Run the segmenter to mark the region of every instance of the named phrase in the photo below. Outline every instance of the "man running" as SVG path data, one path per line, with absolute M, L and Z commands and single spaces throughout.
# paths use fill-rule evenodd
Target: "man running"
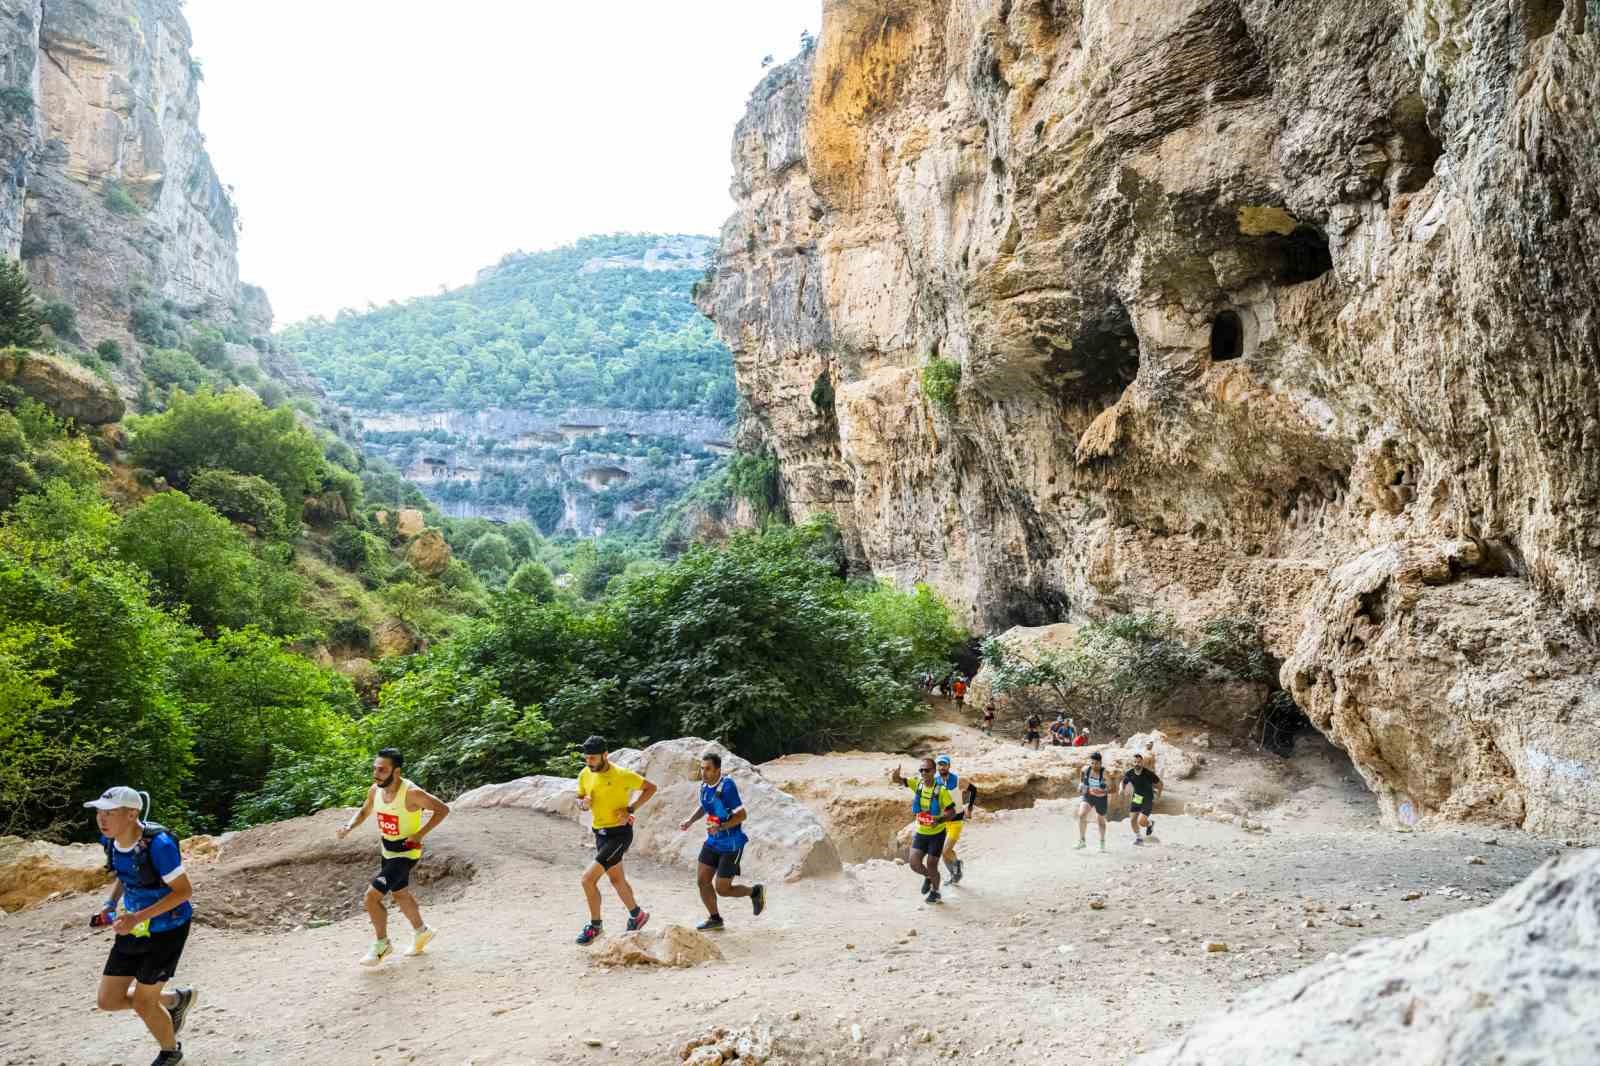
M 946 840 L 942 855 L 944 863 L 950 872 L 949 884 L 958 884 L 963 876 L 963 864 L 957 854 L 956 846 L 961 834 L 966 817 L 971 815 L 977 798 L 976 787 L 969 782 L 961 801 L 964 805 L 964 810 L 958 810 L 951 821 L 946 823 Z M 950 755 L 940 754 L 936 760 L 936 775 L 939 783 L 954 796 L 959 795 L 959 777 L 951 769 L 952 761 Z
M 996 714 L 993 700 L 989 700 L 985 707 L 982 718 L 983 724 L 982 728 L 985 735 L 992 735 Z
M 721 754 L 715 751 L 706 751 L 701 758 L 701 781 L 699 807 L 693 815 L 680 823 L 680 831 L 686 831 L 703 816 L 707 821 L 707 838 L 698 858 L 697 883 L 699 894 L 708 912 L 708 918 L 696 927 L 701 930 L 721 930 L 726 926 L 717 906 L 717 897 L 751 898 L 754 915 L 760 916 L 765 906 L 765 885 L 758 883 L 749 887 L 734 885 L 732 879 L 740 875 L 740 863 L 747 838 L 742 826 L 748 818 L 733 779 L 723 776 Z
M 375 811 L 380 838 L 380 869 L 364 894 L 364 905 L 374 929 L 375 941 L 359 964 L 368 967 L 378 966 L 393 950 L 387 936 L 388 918 L 385 897 L 391 895 L 413 928 L 413 942 L 404 955 L 420 956 L 436 933 L 423 922 L 418 904 L 409 887 L 412 872 L 423 856 L 422 842 L 449 814 L 450 807 L 401 775 L 404 757 L 397 748 L 384 748 L 374 756 L 372 782 L 362 807 L 352 819 L 335 832 L 341 841 Z M 423 819 L 424 811 L 430 813 L 426 823 Z
M 657 785 L 635 772 L 609 762 L 606 740 L 598 736 L 589 736 L 580 747 L 587 767 L 580 772 L 577 785 L 578 806 L 591 812 L 596 851 L 594 860 L 582 875 L 581 882 L 591 918 L 575 941 L 581 945 L 590 944 L 603 933 L 599 881 L 606 876 L 629 913 L 627 931 L 642 930 L 651 915 L 639 906 L 623 871 L 623 857 L 633 841 L 634 814 L 657 792 Z
M 94 809 L 108 868 L 116 877 L 111 894 L 90 924 L 96 928 L 110 926 L 116 934 L 97 991 L 97 1008 L 106 1011 L 134 1010 L 161 1048 L 152 1066 L 169 1066 L 183 1061 L 182 1045 L 177 1039 L 198 996 L 193 988 L 163 989 L 174 975 L 192 926 L 192 885 L 183 867 L 177 837 L 160 825 L 141 820 L 148 807 L 148 795 L 117 785 L 83 806 Z M 124 910 L 117 914 L 119 900 Z
M 1095 752 L 1090 757 L 1090 763 L 1083 771 L 1080 783 L 1080 793 L 1082 797 L 1078 814 L 1079 839 L 1075 850 L 1083 850 L 1086 846 L 1087 821 L 1091 811 L 1096 813 L 1100 850 L 1105 851 L 1108 797 L 1107 780 L 1100 752 Z
M 1039 750 L 1041 736 L 1040 731 L 1041 719 L 1037 713 L 1031 713 L 1026 721 L 1026 727 L 1025 744 L 1031 744 L 1035 750 Z
M 913 781 L 905 779 L 898 766 L 892 771 L 891 779 L 894 783 L 907 785 L 913 792 L 912 811 L 916 824 L 908 860 L 911 869 L 925 878 L 922 890 L 929 904 L 941 904 L 939 860 L 946 842 L 946 828 L 958 811 L 955 797 L 938 780 L 934 758 L 925 756 L 920 763 L 918 780 Z
M 1150 817 L 1155 800 L 1163 790 L 1162 780 L 1153 769 L 1153 757 L 1147 760 L 1142 754 L 1135 754 L 1133 758 L 1134 766 L 1123 778 L 1122 787 L 1131 790 L 1130 819 L 1135 845 L 1141 845 L 1143 841 L 1139 829 L 1144 828 L 1145 836 L 1153 835 L 1153 822 Z

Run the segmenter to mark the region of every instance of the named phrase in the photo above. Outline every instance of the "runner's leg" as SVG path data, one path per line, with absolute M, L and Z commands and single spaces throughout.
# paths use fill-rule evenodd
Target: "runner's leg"
M 700 862 L 697 869 L 697 888 L 701 899 L 709 915 L 718 915 L 719 911 L 716 901 L 717 892 L 713 887 L 715 868 Z
M 396 890 L 393 894 L 394 900 L 411 924 L 414 930 L 419 931 L 424 927 L 418 904 L 414 896 L 408 888 Z
M 387 939 L 387 912 L 383 898 L 383 894 L 373 887 L 369 887 L 364 898 L 364 905 L 374 928 L 375 938 L 380 941 Z
M 715 881 L 715 895 L 723 897 L 740 898 L 749 897 L 753 891 L 749 886 L 737 885 L 730 879 L 718 877 Z
M 601 921 L 601 898 L 598 886 L 601 877 L 606 874 L 606 869 L 597 862 L 593 862 L 585 871 L 580 880 L 592 921 L 597 922 Z
M 131 998 L 131 1006 L 163 1049 L 172 1049 L 177 1046 L 171 1017 L 163 1003 L 163 984 L 151 984 L 135 983 Z
M 630 914 L 638 907 L 632 890 L 624 875 L 623 864 L 619 862 L 605 872 L 618 896 Z M 597 889 L 594 897 L 598 901 L 599 895 Z M 598 911 L 598 902 L 593 908 Z

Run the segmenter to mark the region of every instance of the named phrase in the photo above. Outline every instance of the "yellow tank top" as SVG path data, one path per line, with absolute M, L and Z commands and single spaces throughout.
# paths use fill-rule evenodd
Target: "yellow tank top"
M 412 836 L 421 828 L 423 811 L 408 811 L 405 804 L 411 782 L 402 778 L 393 800 L 385 801 L 382 787 L 376 785 L 372 786 L 376 791 L 374 808 L 380 834 L 385 840 L 402 841 Z M 409 851 L 396 851 L 385 848 L 381 850 L 385 857 L 402 857 L 419 860 L 423 852 L 420 847 Z

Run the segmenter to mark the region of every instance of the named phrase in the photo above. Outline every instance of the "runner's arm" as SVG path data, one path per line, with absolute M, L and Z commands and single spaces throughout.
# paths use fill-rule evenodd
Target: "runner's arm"
M 657 786 L 647 778 L 643 779 L 638 791 L 638 798 L 628 805 L 628 814 L 634 814 L 657 793 Z
M 706 815 L 705 807 L 701 806 L 696 809 L 695 813 L 680 823 L 680 830 L 685 831 L 696 822 Z
M 372 789 L 370 785 L 365 800 L 362 806 L 355 816 L 336 832 L 341 839 L 354 829 L 363 823 L 370 814 L 373 806 L 373 798 Z
M 736 827 L 744 822 L 747 817 L 747 812 L 745 808 L 741 806 L 731 813 L 728 818 L 721 823 L 721 829 L 725 831 Z
M 419 842 L 436 828 L 450 813 L 449 806 L 425 790 L 413 784 L 407 791 L 406 804 L 408 810 L 421 810 L 431 812 L 430 816 L 409 839 Z
M 123 916 L 118 919 L 118 933 L 124 933 L 119 924 L 126 922 L 128 930 L 141 922 L 148 921 L 177 908 L 192 898 L 193 892 L 192 885 L 186 873 L 181 873 L 167 884 L 171 891 L 150 906 Z

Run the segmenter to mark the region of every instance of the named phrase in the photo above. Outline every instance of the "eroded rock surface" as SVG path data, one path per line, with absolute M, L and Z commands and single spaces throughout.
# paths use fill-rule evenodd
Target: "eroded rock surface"
M 1600 691 L 1593 680 L 1600 609 L 1600 283 L 1586 250 L 1600 246 L 1600 12 L 1581 3 L 1447 4 L 1424 0 L 1220 0 L 1029 2 L 1018 0 L 828 0 L 818 45 L 759 84 L 734 139 L 736 213 L 725 228 L 715 274 L 697 296 L 733 350 L 739 386 L 750 407 L 742 443 L 775 451 L 792 513 L 833 512 L 860 564 L 881 576 L 934 584 L 988 631 L 1156 608 L 1189 625 L 1221 615 L 1256 619 L 1287 687 L 1316 724 L 1352 754 L 1393 825 L 1436 817 L 1481 819 L 1597 841 L 1595 821 L 1574 812 L 1600 808 Z M 920 377 L 934 359 L 960 368 L 950 404 L 930 401 Z

